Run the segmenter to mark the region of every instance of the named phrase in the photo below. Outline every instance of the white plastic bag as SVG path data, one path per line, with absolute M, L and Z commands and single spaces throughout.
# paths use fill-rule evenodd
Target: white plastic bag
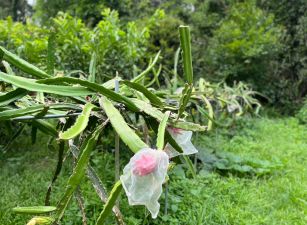
M 127 196 L 130 205 L 145 205 L 150 212 L 152 216 L 152 218 L 156 218 L 158 214 L 160 206 L 158 200 L 162 192 L 162 185 L 165 180 L 169 163 L 169 157 L 164 151 L 151 149 L 149 148 L 144 148 L 139 151 L 131 158 L 129 163 L 124 168 L 123 174 L 120 178 L 122 184 Z
M 188 155 L 197 153 L 198 151 L 194 146 L 191 141 L 192 135 L 193 134 L 192 131 L 187 131 L 177 128 L 168 128 L 168 132 L 170 133 L 173 138 L 182 149 L 183 151 L 184 152 L 180 153 L 173 148 L 168 142 L 166 146 L 165 147 L 165 151 L 169 156 L 171 158 L 177 156 L 181 154 L 184 155 Z

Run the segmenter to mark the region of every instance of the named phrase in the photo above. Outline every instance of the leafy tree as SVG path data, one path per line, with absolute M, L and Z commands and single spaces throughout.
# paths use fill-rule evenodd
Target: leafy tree
M 248 2 L 233 4 L 229 10 L 228 14 L 221 22 L 219 27 L 213 32 L 213 36 L 209 41 L 208 54 L 209 54 L 207 59 L 209 66 L 213 66 L 213 72 L 212 77 L 218 75 L 219 79 L 224 79 L 229 81 L 238 80 L 247 80 L 255 84 L 264 80 L 271 62 L 270 61 L 275 57 L 273 56 L 281 50 L 280 38 L 282 34 L 282 28 L 274 24 L 274 16 L 271 14 L 266 14 L 264 11 L 257 7 L 254 1 L 248 1 Z
M 290 110 L 300 102 L 302 102 L 303 97 L 307 95 L 307 60 L 306 56 L 307 52 L 307 35 L 306 37 L 307 29 L 307 3 L 305 0 L 291 1 L 284 0 L 278 1 L 275 0 L 271 1 L 258 1 L 258 3 L 261 7 L 270 12 L 275 14 L 276 21 L 284 26 L 286 32 L 281 41 L 284 45 L 284 47 L 280 53 L 273 67 L 275 69 L 271 71 L 271 75 L 275 82 L 275 86 L 272 90 L 274 96 L 275 94 L 275 101 L 277 102 L 286 109 Z
M 30 16 L 32 13 L 32 8 L 28 3 L 26 0 L 14 0 L 10 1 L 4 0 L 0 0 L 0 19 L 3 19 L 8 16 L 12 16 L 13 20 L 16 21 L 21 21 L 25 22 L 27 16 Z

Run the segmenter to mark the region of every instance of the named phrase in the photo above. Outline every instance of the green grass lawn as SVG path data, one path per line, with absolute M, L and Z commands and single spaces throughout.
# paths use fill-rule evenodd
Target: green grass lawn
M 161 211 L 158 219 L 152 220 L 143 207 L 128 207 L 124 194 L 122 195 L 121 208 L 127 224 L 235 224 L 253 224 L 284 225 L 307 224 L 307 129 L 293 118 L 279 119 L 272 119 L 260 118 L 258 119 L 250 119 L 241 126 L 231 131 L 218 132 L 217 136 L 213 135 L 201 138 L 203 145 L 233 153 L 240 156 L 264 160 L 281 165 L 278 169 L 267 175 L 259 177 L 255 176 L 238 176 L 230 174 L 223 176 L 216 172 L 209 173 L 202 171 L 195 180 L 186 179 L 180 167 L 175 169 L 172 173 L 169 185 L 168 200 L 168 214 L 164 216 L 164 194 L 161 198 Z M 29 217 L 16 215 L 11 212 L 11 208 L 17 206 L 43 205 L 45 193 L 56 162 L 56 152 L 51 152 L 42 144 L 32 146 L 24 141 L 13 146 L 10 152 L 0 155 L 0 225 L 24 225 Z M 90 186 L 85 181 L 82 187 L 84 195 L 88 197 L 86 201 L 87 213 L 89 220 L 88 224 L 94 224 L 94 220 L 102 208 L 102 204 L 98 200 Z M 93 153 L 95 167 L 103 179 L 110 175 L 105 173 L 107 166 L 112 164 L 112 160 L 101 153 Z M 52 203 L 55 204 L 65 186 L 65 180 L 68 176 L 70 168 L 66 165 L 63 172 L 56 184 L 52 196 Z M 63 224 L 81 224 L 81 216 L 78 211 L 75 201 L 73 201 L 64 219 Z M 111 218 L 108 224 L 113 224 Z

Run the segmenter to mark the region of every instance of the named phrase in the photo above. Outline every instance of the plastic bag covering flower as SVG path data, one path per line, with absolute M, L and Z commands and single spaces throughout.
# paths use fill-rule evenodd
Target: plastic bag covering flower
M 180 147 L 182 148 L 183 152 L 184 153 L 180 153 L 173 148 L 168 142 L 166 146 L 165 147 L 165 151 L 169 156 L 171 158 L 177 156 L 181 154 L 184 155 L 188 155 L 197 153 L 198 151 L 194 146 L 191 141 L 192 133 L 192 131 L 187 131 L 177 128 L 168 128 L 168 130 L 171 135 Z
M 160 206 L 158 200 L 162 192 L 162 185 L 165 180 L 169 163 L 169 157 L 164 151 L 147 148 L 144 148 L 139 151 L 131 158 L 129 163 L 124 168 L 123 174 L 120 178 L 128 199 L 130 205 L 145 205 L 150 212 L 152 216 L 152 218 L 156 218 L 158 214 Z

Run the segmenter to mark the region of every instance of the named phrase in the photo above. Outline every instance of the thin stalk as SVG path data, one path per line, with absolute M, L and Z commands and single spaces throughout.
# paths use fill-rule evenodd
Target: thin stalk
M 177 70 L 179 58 L 180 48 L 178 48 L 175 54 L 174 63 L 174 71 L 173 86 L 172 94 L 177 90 L 178 82 L 178 74 Z
M 119 149 L 120 141 L 119 136 L 117 132 L 115 132 L 115 181 L 116 183 L 119 179 L 120 175 L 120 156 Z M 115 92 L 118 93 L 119 93 L 119 83 L 118 79 L 115 79 Z M 119 200 L 116 201 L 116 206 L 119 207 Z M 118 73 L 117 71 L 116 77 L 118 77 Z
M 83 225 L 87 225 L 87 219 L 85 209 L 85 205 L 80 186 L 78 186 L 75 193 L 75 197 L 81 213 L 82 217 L 82 221 Z

